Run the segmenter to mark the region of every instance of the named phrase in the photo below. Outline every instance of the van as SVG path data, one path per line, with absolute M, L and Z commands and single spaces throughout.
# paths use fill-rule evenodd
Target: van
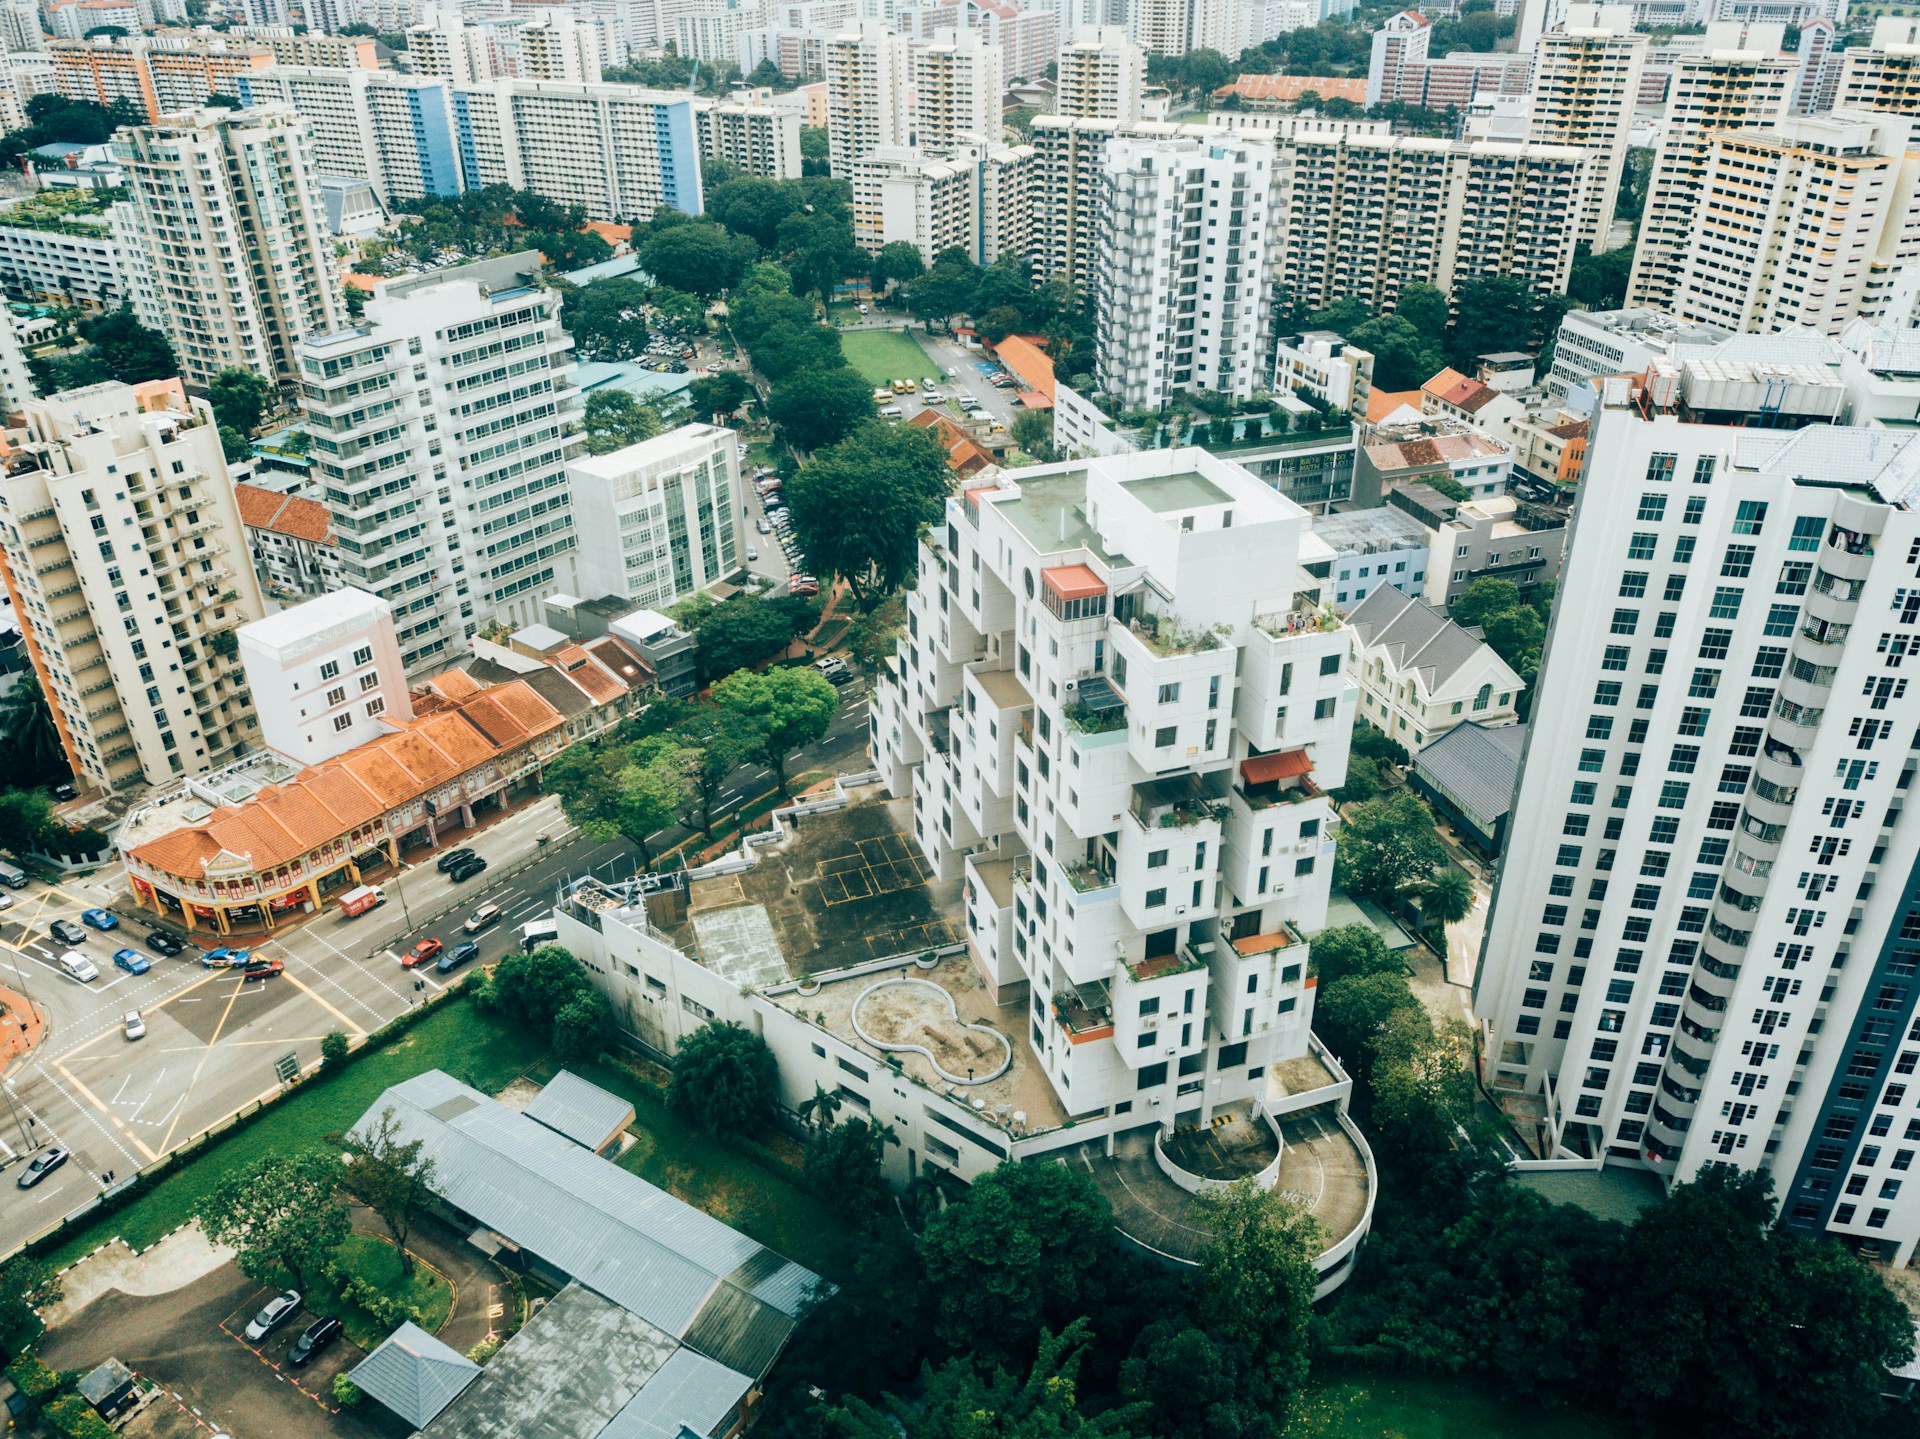
M 19 889 L 24 888 L 28 882 L 28 876 L 24 870 L 10 862 L 0 861 L 0 883 L 4 883 L 8 888 Z
M 909 379 L 897 379 L 892 384 L 892 389 L 895 394 L 912 394 L 916 387 L 915 382 Z
M 343 913 L 348 917 L 356 917 L 384 903 L 385 899 L 383 890 L 379 886 L 362 885 L 342 895 L 340 903 Z
M 897 419 L 902 416 L 902 409 L 896 405 L 890 405 L 879 408 L 878 413 L 881 418 Z
M 558 933 L 557 924 L 552 915 L 525 923 L 519 930 L 523 952 L 530 953 L 543 946 L 557 943 Z

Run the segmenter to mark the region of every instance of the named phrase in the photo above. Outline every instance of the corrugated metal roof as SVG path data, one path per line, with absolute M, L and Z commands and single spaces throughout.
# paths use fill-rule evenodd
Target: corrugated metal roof
M 687 1348 L 678 1349 L 600 1434 L 597 1439 L 677 1439 L 685 1432 L 705 1436 L 714 1434 L 733 1414 L 752 1386 L 747 1377 Z
M 568 1071 L 561 1070 L 524 1109 L 525 1116 L 596 1152 L 634 1121 L 635 1113 L 632 1104 Z
M 347 1375 L 352 1383 L 418 1429 L 432 1422 L 482 1371 L 477 1365 L 411 1322 L 405 1322 Z
M 435 1164 L 434 1189 L 446 1202 L 605 1297 L 752 1378 L 761 1378 L 820 1282 L 817 1276 L 700 1211 L 440 1071 L 429 1071 L 390 1088 L 371 1106 L 362 1124 L 392 1106 L 407 1138 L 419 1138 Z
M 1468 720 L 1458 725 L 1419 750 L 1414 761 L 1414 771 L 1455 798 L 1463 808 L 1491 825 L 1510 810 L 1527 733 L 1526 724 L 1489 728 Z

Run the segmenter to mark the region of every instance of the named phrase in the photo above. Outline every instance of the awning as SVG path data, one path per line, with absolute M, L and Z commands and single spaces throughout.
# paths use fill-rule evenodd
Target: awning
M 1241 762 L 1241 776 L 1250 784 L 1266 783 L 1306 775 L 1312 770 L 1312 764 L 1304 748 L 1272 754 L 1253 756 Z
M 1016 397 L 1024 408 L 1032 410 L 1043 410 L 1052 409 L 1054 402 L 1052 397 L 1037 391 L 1022 391 Z
M 1107 584 L 1086 565 L 1070 565 L 1043 569 L 1041 577 L 1051 591 L 1062 600 L 1074 600 L 1107 594 Z

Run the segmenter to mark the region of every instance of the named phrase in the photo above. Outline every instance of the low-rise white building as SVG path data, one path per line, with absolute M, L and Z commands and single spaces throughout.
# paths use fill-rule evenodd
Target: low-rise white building
M 1374 356 L 1331 331 L 1310 331 L 1276 338 L 1273 389 L 1281 393 L 1306 392 L 1344 412 L 1365 416 L 1373 386 Z
M 1360 689 L 1358 718 L 1412 751 L 1467 719 L 1491 728 L 1517 722 L 1517 702 L 1525 683 L 1475 631 L 1463 628 L 1429 605 L 1390 586 L 1378 587 L 1346 616 L 1351 637 L 1345 672 Z
M 741 518 L 740 445 L 736 433 L 723 427 L 695 422 L 606 455 L 578 457 L 568 468 L 578 554 L 579 587 L 590 597 L 613 596 L 650 608 L 663 609 L 726 577 L 745 563 Z
M 239 652 L 266 746 L 305 766 L 348 752 L 414 717 L 390 604 L 363 590 L 347 588 L 310 600 L 239 628 Z
M 1332 604 L 1344 614 L 1382 585 L 1392 585 L 1406 595 L 1419 596 L 1426 583 L 1432 532 L 1404 510 L 1384 507 L 1336 512 L 1314 518 L 1312 533 L 1334 551 L 1330 579 Z

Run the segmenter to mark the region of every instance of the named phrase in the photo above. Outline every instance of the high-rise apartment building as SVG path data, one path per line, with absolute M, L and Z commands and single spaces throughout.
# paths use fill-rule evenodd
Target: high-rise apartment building
M 275 59 L 269 46 L 250 42 L 231 43 L 224 36 L 187 36 L 145 37 L 138 34 L 54 42 L 50 48 L 56 88 L 65 98 L 107 105 L 124 98 L 139 106 L 151 121 L 204 106 L 212 94 L 234 95 L 239 75 L 271 66 Z
M 1432 28 L 1430 21 L 1415 9 L 1397 13 L 1385 20 L 1371 37 L 1366 100 L 1369 105 L 1378 104 L 1403 92 L 1407 84 L 1405 76 L 1412 68 L 1425 62 L 1429 55 Z
M 1062 117 L 1111 119 L 1130 124 L 1139 121 L 1142 92 L 1146 84 L 1145 53 L 1120 27 L 1102 27 L 1082 30 L 1060 50 L 1054 112 Z
M 262 600 L 211 409 L 198 399 L 183 409 L 142 410 L 132 387 L 107 382 L 26 405 L 27 434 L 0 484 L 0 567 L 72 769 L 92 787 L 114 793 L 222 766 L 258 741 L 258 729 L 236 652 L 234 630 L 262 614 Z
M 347 319 L 339 275 L 331 254 L 309 132 L 291 107 L 265 106 L 241 111 L 211 109 L 170 116 L 159 124 L 119 130 L 112 145 L 114 157 L 126 170 L 129 200 L 114 210 L 115 233 L 128 247 L 128 268 L 140 272 L 131 292 L 144 321 L 167 334 L 186 380 L 204 386 L 224 367 L 244 368 L 285 387 L 295 381 L 293 347 L 306 336 L 339 328 Z
M 947 154 L 963 144 L 999 143 L 1001 132 L 1001 108 L 1006 85 L 1002 53 L 974 29 L 939 29 L 930 44 L 914 46 L 911 57 L 913 93 L 912 130 L 917 147 L 938 154 Z
M 834 36 L 825 49 L 825 69 L 829 114 L 828 128 L 830 171 L 837 179 L 850 177 L 855 162 L 882 146 L 907 144 L 910 136 L 910 43 L 879 22 L 868 21 L 857 31 Z
M 1920 117 L 1920 20 L 1885 15 L 1876 20 L 1870 45 L 1840 52 L 1841 69 L 1834 101 L 1834 108 L 1885 112 Z
M 1241 468 L 1191 448 L 1036 467 L 969 485 L 923 542 L 905 636 L 875 690 L 872 718 L 874 760 L 892 794 L 914 796 L 914 839 L 939 878 L 963 881 L 967 954 L 997 1004 L 1025 1001 L 1032 1017 L 1025 1039 L 1068 1114 L 1135 1114 L 1143 1124 L 1205 1124 L 1214 1111 L 1262 1094 L 1268 1064 L 1306 1052 L 1313 999 L 1307 936 L 1325 925 L 1332 861 L 1330 790 L 1344 780 L 1355 693 L 1340 672 L 1348 635 L 1300 564 L 1311 541 L 1306 513 Z
M 1148 52 L 1168 56 L 1182 56 L 1189 50 L 1194 0 L 1131 0 L 1126 9 L 1127 25 L 1133 40 Z
M 678 54 L 710 64 L 734 62 L 744 33 L 767 25 L 766 7 L 762 0 L 700 0 L 681 9 L 673 18 L 672 36 Z
M 1526 136 L 1532 142 L 1586 147 L 1592 154 L 1586 196 L 1581 206 L 1577 238 L 1596 254 L 1612 247 L 1609 239 L 1625 165 L 1647 39 L 1633 32 L 1631 9 L 1625 6 L 1577 5 L 1570 7 L 1565 28 L 1542 36 L 1536 48 Z
M 303 427 L 312 437 L 313 476 L 328 507 L 345 581 L 389 602 L 408 673 L 429 671 L 465 649 L 478 629 L 496 620 L 519 626 L 540 619 L 539 597 L 571 586 L 574 540 L 566 465 L 580 450 L 581 401 L 572 379 L 571 340 L 560 326 L 558 293 L 538 287 L 539 256 L 526 252 L 385 282 L 369 300 L 360 326 L 314 337 L 299 348 Z
M 765 178 L 798 179 L 804 171 L 800 144 L 803 113 L 794 107 L 773 104 L 769 98 L 735 97 L 724 101 L 696 100 L 694 110 L 702 158 L 730 163 L 748 174 Z
M 976 263 L 991 264 L 1003 255 L 1027 256 L 1031 253 L 1035 162 L 1032 147 L 985 146 L 969 142 L 941 155 L 916 147 L 881 147 L 855 162 L 850 179 L 854 241 L 874 255 L 888 243 L 912 243 L 928 266 L 945 249 L 962 248 Z
M 740 444 L 733 430 L 706 424 L 689 424 L 606 455 L 578 457 L 569 467 L 573 511 L 578 540 L 578 591 L 589 598 L 614 597 L 638 607 L 662 610 L 727 577 L 745 564 L 741 512 Z
M 407 31 L 410 72 L 462 83 L 509 79 L 579 83 L 599 83 L 609 44 L 603 23 L 584 12 L 566 6 L 485 18 L 463 19 L 458 12 L 440 12 Z
M 1591 601 L 1556 608 L 1532 707 L 1530 731 L 1473 1001 L 1485 1029 L 1485 1077 L 1493 1091 L 1538 1096 L 1543 1150 L 1639 1167 L 1681 1183 L 1710 1161 L 1773 1171 L 1787 1229 L 1838 1236 L 1857 1249 L 1905 1265 L 1920 1234 L 1920 1196 L 1905 1179 L 1920 1140 L 1920 1091 L 1911 1084 L 1920 988 L 1920 813 L 1906 800 L 1916 765 L 1906 659 L 1920 649 L 1920 445 L 1908 432 L 1837 424 L 1860 400 L 1855 381 L 1903 389 L 1906 417 L 1920 404 L 1912 374 L 1871 376 L 1816 352 L 1792 364 L 1775 341 L 1752 341 L 1752 361 L 1737 352 L 1603 381 L 1562 591 Z
M 1679 59 L 1671 81 L 1661 141 L 1655 152 L 1627 296 L 1629 306 L 1659 309 L 1671 308 L 1679 278 L 1681 258 L 1695 231 L 1714 134 L 1744 128 L 1770 129 L 1786 118 L 1796 77 L 1794 61 L 1780 55 L 1781 26 L 1709 25 L 1703 53 Z
M 1822 113 L 1835 107 L 1846 52 L 1837 48 L 1835 26 L 1829 20 L 1815 20 L 1803 28 L 1798 56 L 1798 66 L 1791 108 L 1794 114 Z M 1869 106 L 1853 105 L 1847 108 L 1873 108 Z
M 450 81 L 381 70 L 282 66 L 240 77 L 238 98 L 246 105 L 289 105 L 311 129 L 313 168 L 317 175 L 366 179 L 382 203 L 457 194 L 464 188 L 459 166 Z
M 1100 386 L 1124 406 L 1158 408 L 1175 394 L 1196 388 L 1244 398 L 1267 385 L 1271 315 L 1270 267 L 1275 150 L 1264 141 L 1204 135 L 1185 139 L 1115 139 L 1105 151 L 1106 213 L 1095 294 Z
M 1824 116 L 1791 117 L 1772 130 L 1732 130 L 1712 137 L 1694 229 L 1676 259 L 1681 267 L 1672 297 L 1672 312 L 1682 320 L 1713 324 L 1737 331 L 1767 331 L 1799 326 L 1837 334 L 1850 320 L 1880 315 L 1897 275 L 1920 263 L 1920 157 L 1910 149 L 1914 121 L 1902 116 L 1836 111 Z
M 580 205 L 593 220 L 646 221 L 662 204 L 696 215 L 703 209 L 699 137 L 692 96 L 621 85 L 502 80 L 454 87 L 454 111 L 462 171 L 469 189 L 497 183 L 535 192 L 558 203 Z
M 1351 295 L 1373 308 L 1390 308 L 1407 284 L 1431 284 L 1450 294 L 1465 280 L 1487 274 L 1514 274 L 1541 291 L 1564 291 L 1571 271 L 1577 227 L 1566 222 L 1588 194 L 1589 152 L 1571 146 L 1302 131 L 1278 149 L 1276 278 L 1311 311 Z

